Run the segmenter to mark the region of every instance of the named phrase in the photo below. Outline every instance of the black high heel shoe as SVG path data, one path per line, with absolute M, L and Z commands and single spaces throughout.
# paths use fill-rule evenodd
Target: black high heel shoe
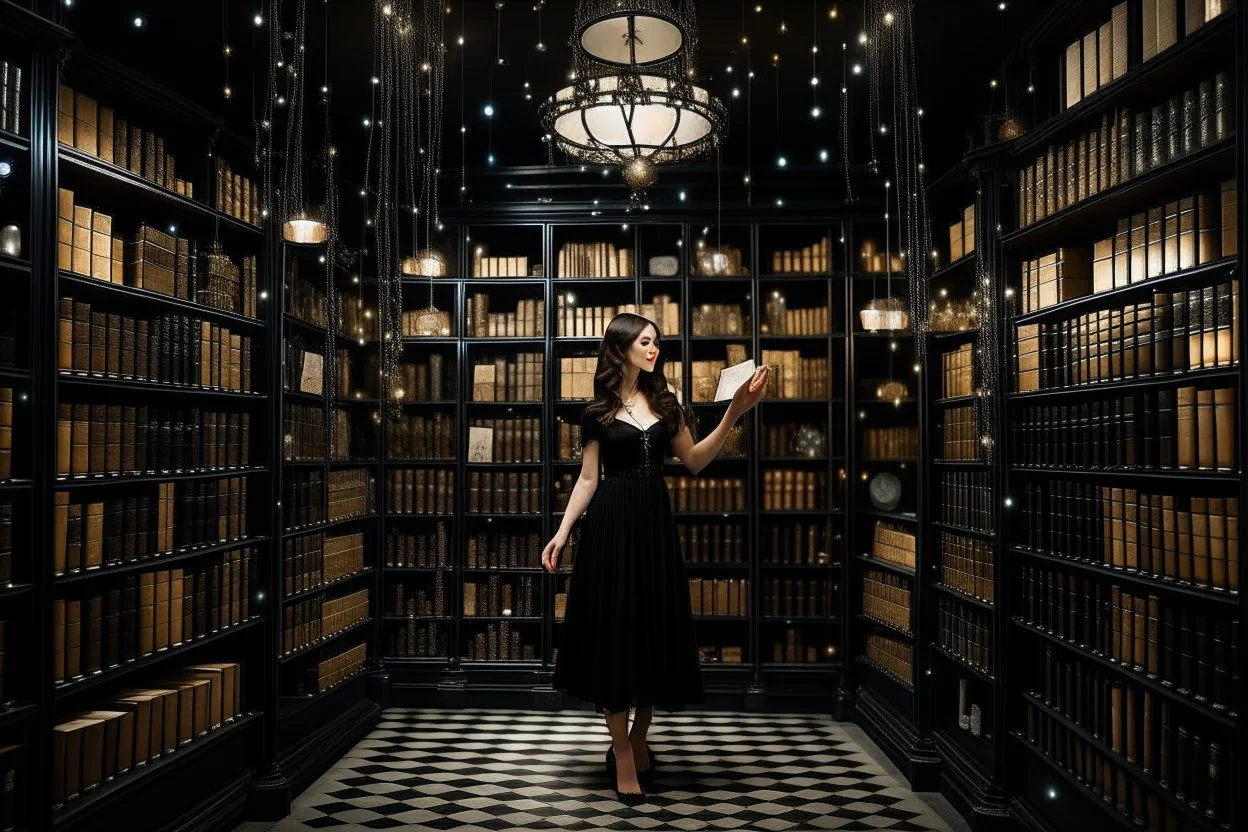
M 606 756 L 606 774 L 615 791 L 617 798 L 626 805 L 637 805 L 643 803 L 647 796 L 640 775 L 638 777 L 639 783 L 642 787 L 641 793 L 628 793 L 620 791 L 616 777 L 616 764 L 613 746 L 608 749 Z

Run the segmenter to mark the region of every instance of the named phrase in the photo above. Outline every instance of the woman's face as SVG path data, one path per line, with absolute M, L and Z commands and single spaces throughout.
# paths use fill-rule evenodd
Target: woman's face
M 628 354 L 628 361 L 640 370 L 648 372 L 653 371 L 657 363 L 659 349 L 657 333 L 653 325 L 647 325 L 635 340 L 629 349 Z

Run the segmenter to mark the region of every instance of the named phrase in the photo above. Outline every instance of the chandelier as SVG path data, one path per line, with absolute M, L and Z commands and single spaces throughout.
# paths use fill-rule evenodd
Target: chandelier
M 548 140 L 568 156 L 583 162 L 620 166 L 633 200 L 639 202 L 657 177 L 657 166 L 695 158 L 718 146 L 727 130 L 727 111 L 723 104 L 695 82 L 696 18 L 691 0 L 683 0 L 679 12 L 670 0 L 582 0 L 578 4 L 572 41 L 574 59 L 573 82 L 543 102 L 541 114 Z

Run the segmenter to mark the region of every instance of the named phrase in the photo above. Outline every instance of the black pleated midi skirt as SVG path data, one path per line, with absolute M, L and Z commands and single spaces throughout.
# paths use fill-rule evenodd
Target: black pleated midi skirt
M 705 702 L 688 579 L 664 479 L 660 474 L 610 476 L 600 481 L 580 523 L 580 534 L 572 570 L 552 684 L 555 688 L 594 705 L 598 712 L 619 712 L 631 706 L 676 710 Z

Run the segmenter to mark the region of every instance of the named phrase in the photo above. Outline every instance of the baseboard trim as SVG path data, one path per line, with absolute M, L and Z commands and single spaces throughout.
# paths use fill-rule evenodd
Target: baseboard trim
M 855 721 L 892 761 L 907 779 L 913 791 L 937 791 L 940 783 L 940 758 L 931 742 L 922 740 L 907 721 L 894 711 L 888 703 L 878 697 L 869 688 L 860 688 L 855 703 Z

